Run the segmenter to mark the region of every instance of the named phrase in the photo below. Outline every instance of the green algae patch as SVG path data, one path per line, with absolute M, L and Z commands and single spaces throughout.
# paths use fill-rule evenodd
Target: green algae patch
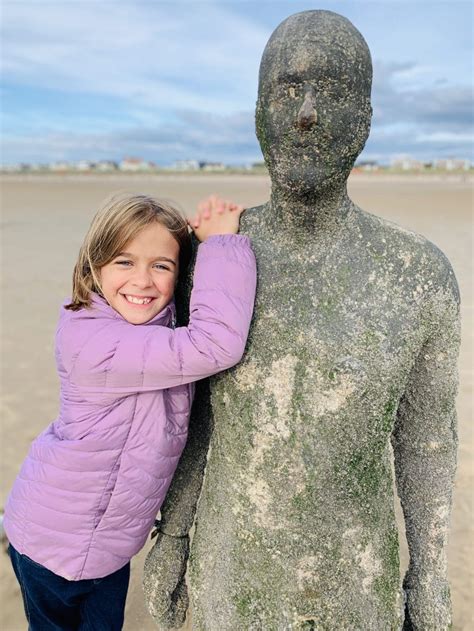
M 381 559 L 383 571 L 381 575 L 375 578 L 374 583 L 374 589 L 378 596 L 379 607 L 385 610 L 384 614 L 389 615 L 397 610 L 397 596 L 400 580 L 399 541 L 398 532 L 396 527 L 392 527 L 385 535 L 382 546 L 382 552 Z M 395 620 L 392 628 L 397 629 Z
M 358 449 L 353 451 L 345 467 L 339 469 L 338 473 L 344 475 L 352 492 L 355 497 L 361 500 L 371 498 L 378 496 L 386 471 L 381 460 L 381 455 L 379 450 L 374 450 L 372 445 L 368 445 L 363 449 Z
M 361 347 L 368 351 L 373 351 L 379 348 L 380 344 L 380 339 L 379 334 L 375 331 L 369 329 L 364 332 L 361 337 Z

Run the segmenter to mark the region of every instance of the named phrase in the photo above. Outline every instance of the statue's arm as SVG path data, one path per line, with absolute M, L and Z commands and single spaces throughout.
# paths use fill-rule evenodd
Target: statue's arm
M 189 601 L 185 579 L 190 544 L 189 535 L 192 526 L 203 481 L 212 426 L 212 418 L 210 410 L 209 380 L 198 382 L 191 417 L 187 443 L 181 457 L 171 485 L 161 509 L 161 520 L 155 542 L 145 561 L 143 581 L 144 590 L 149 610 L 159 627 L 164 629 L 179 628 L 184 624 Z
M 161 509 L 161 522 L 158 530 L 165 535 L 176 537 L 184 537 L 188 535 L 193 524 L 199 496 L 201 491 L 212 429 L 212 411 L 210 403 L 209 378 L 196 384 L 196 391 L 191 415 L 187 442 L 181 457 L 171 485 Z
M 410 563 L 403 585 L 407 598 L 404 631 L 438 631 L 451 629 L 451 609 L 450 592 L 447 577 L 447 549 L 454 477 L 456 468 L 457 434 L 456 398 L 458 382 L 458 359 L 460 338 L 459 292 L 451 269 L 441 290 L 435 298 L 430 313 L 431 326 L 429 334 L 413 367 L 403 396 L 400 403 L 392 436 L 397 487 L 404 515 Z
M 143 581 L 144 590 L 149 610 L 160 629 L 180 628 L 184 623 L 188 606 L 188 596 L 185 578 L 189 553 L 189 533 L 192 527 L 203 481 L 212 429 L 212 413 L 210 399 L 209 379 L 205 379 L 197 383 L 190 419 L 187 442 L 161 510 L 161 518 L 155 542 L 145 561 Z M 188 309 L 195 255 L 188 274 L 176 291 L 176 301 L 179 325 L 186 325 L 188 318 Z M 194 239 L 195 251 L 198 244 Z

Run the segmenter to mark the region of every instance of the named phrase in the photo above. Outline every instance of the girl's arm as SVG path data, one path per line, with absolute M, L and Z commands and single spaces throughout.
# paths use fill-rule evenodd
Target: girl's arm
M 157 325 L 134 325 L 119 319 L 91 319 L 86 310 L 73 313 L 69 321 L 62 329 L 58 338 L 61 346 L 66 347 L 78 324 L 77 320 L 82 320 L 82 328 L 90 328 L 90 335 L 84 336 L 82 346 L 67 359 L 67 350 L 62 359 L 72 385 L 91 393 L 107 393 L 125 395 L 138 392 L 158 390 L 196 381 L 231 367 L 239 362 L 244 352 L 254 305 L 256 282 L 256 262 L 248 237 L 235 234 L 212 235 L 199 245 L 190 305 L 189 326 L 172 329 Z

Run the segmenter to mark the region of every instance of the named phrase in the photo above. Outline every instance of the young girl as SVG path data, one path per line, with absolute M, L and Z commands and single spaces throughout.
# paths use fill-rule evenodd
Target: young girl
M 190 257 L 190 237 L 186 221 L 173 207 L 143 195 L 122 195 L 111 198 L 96 215 L 85 238 L 74 270 L 72 299 L 62 306 L 56 337 L 56 359 L 61 387 L 59 416 L 33 442 L 8 499 L 4 519 L 11 561 L 21 589 L 30 630 L 122 629 L 131 558 L 143 547 L 168 489 L 185 443 L 195 382 L 237 364 L 243 356 L 255 299 L 256 265 L 248 237 L 237 235 L 242 208 L 214 197 L 203 203 L 191 225 L 199 241 L 188 326 L 175 328 L 174 288 Z

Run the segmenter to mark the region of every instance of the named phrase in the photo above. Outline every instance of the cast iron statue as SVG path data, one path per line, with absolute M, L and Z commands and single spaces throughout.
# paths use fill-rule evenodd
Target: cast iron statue
M 450 627 L 451 611 L 446 554 L 457 441 L 455 404 L 459 339 L 459 292 L 451 266 L 442 252 L 425 238 L 360 209 L 349 199 L 345 183 L 368 137 L 371 119 L 371 57 L 365 40 L 348 19 L 330 11 L 308 11 L 288 17 L 272 34 L 261 61 L 256 119 L 257 134 L 272 181 L 271 201 L 244 213 L 240 232 L 251 236 L 259 268 L 256 308 L 246 353 L 240 365 L 200 385 L 193 410 L 188 445 L 162 511 L 160 531 L 145 566 L 144 584 L 150 611 L 161 628 L 179 627 L 183 622 L 191 594 L 192 628 L 201 631 L 374 630 L 444 631 Z M 404 513 L 411 562 L 402 586 L 399 571 L 399 546 L 392 489 L 391 446 L 394 454 L 397 487 Z M 189 534 L 196 516 L 187 581 L 185 576 L 190 543 Z

